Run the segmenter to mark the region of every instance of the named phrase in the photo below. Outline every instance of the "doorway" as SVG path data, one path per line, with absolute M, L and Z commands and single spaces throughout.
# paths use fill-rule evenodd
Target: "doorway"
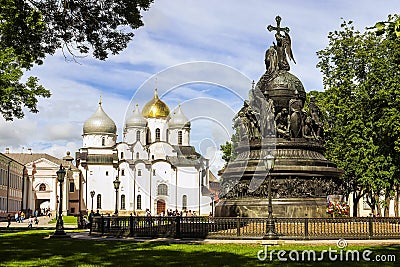
M 165 207 L 166 205 L 164 200 L 158 200 L 157 203 L 157 215 L 161 214 L 163 211 L 165 215 Z

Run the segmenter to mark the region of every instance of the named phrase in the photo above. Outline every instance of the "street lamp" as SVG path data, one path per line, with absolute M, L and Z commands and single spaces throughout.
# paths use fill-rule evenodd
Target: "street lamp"
M 113 180 L 114 188 L 116 191 L 116 195 L 115 210 L 115 215 L 118 215 L 118 190 L 121 182 L 120 181 L 118 177 L 118 175 L 114 181 Z
M 93 199 L 95 195 L 95 191 L 93 189 L 90 193 L 91 199 L 91 211 L 93 214 Z
M 267 171 L 268 179 L 268 201 L 269 199 L 268 206 L 268 211 L 267 228 L 267 232 L 265 236 L 264 235 L 264 239 L 276 239 L 279 237 L 278 236 L 275 230 L 275 223 L 272 214 L 272 203 L 271 184 L 272 178 L 271 171 L 272 171 L 274 167 L 275 159 L 273 155 L 269 154 L 264 158 L 263 162 Z
M 67 236 L 64 230 L 62 215 L 62 205 L 63 197 L 62 184 L 63 184 L 66 173 L 65 168 L 64 168 L 61 163 L 60 168 L 56 173 L 57 175 L 57 179 L 59 183 L 60 188 L 60 192 L 59 207 L 58 216 L 56 226 L 56 230 L 54 234 L 53 233 L 53 237 L 67 237 Z
M 214 215 L 214 204 L 215 194 L 214 193 L 210 193 L 211 201 L 212 210 L 211 212 L 212 218 Z

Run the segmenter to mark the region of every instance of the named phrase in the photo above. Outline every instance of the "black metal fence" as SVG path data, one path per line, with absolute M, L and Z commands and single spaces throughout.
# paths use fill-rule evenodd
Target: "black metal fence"
M 202 238 L 248 239 L 261 239 L 267 234 L 267 218 L 229 217 L 169 217 L 129 216 L 109 217 L 99 216 L 93 218 L 93 222 L 91 228 L 91 234 L 119 236 L 144 237 Z M 280 239 L 336 239 L 340 238 L 355 239 L 377 239 L 400 238 L 400 217 L 357 217 L 335 218 L 306 218 L 274 218 L 276 231 Z

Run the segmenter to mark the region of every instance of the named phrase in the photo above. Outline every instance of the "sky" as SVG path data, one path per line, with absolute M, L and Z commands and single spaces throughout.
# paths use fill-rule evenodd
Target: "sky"
M 125 119 L 137 103 L 141 109 L 153 97 L 156 86 L 162 100 L 173 110 L 180 104 L 183 112 L 191 121 L 191 144 L 210 161 L 211 169 L 215 174 L 223 165 L 219 146 L 229 140 L 232 133 L 232 119 L 247 98 L 253 80 L 257 81 L 265 71 L 264 54 L 274 40 L 274 34 L 265 30 L 268 25 L 276 25 L 275 16 L 282 16 L 281 26 L 290 28 L 293 52 L 296 63 L 291 62 L 291 72 L 301 80 L 306 90 L 323 90 L 322 75 L 316 66 L 318 59 L 316 52 L 325 48 L 328 43 L 328 33 L 339 29 L 343 20 L 352 20 L 357 30 L 363 31 L 377 22 L 386 20 L 388 15 L 400 11 L 400 1 L 396 1 L 346 0 L 302 0 L 280 1 L 260 0 L 238 1 L 155 0 L 148 11 L 142 12 L 144 25 L 135 31 L 135 36 L 126 49 L 118 55 L 112 55 L 105 61 L 96 60 L 89 56 L 75 61 L 66 60 L 61 51 L 46 58 L 42 66 L 35 66 L 26 76 L 37 76 L 42 84 L 53 93 L 50 99 L 39 99 L 37 115 L 26 112 L 25 118 L 7 122 L 0 117 L 0 152 L 4 153 L 5 148 L 10 148 L 10 152 L 17 153 L 26 152 L 30 148 L 33 153 L 46 153 L 61 158 L 69 150 L 73 156 L 82 145 L 82 125 L 96 110 L 101 95 L 104 110 L 116 123 L 118 130 L 118 141 L 122 141 L 122 133 Z

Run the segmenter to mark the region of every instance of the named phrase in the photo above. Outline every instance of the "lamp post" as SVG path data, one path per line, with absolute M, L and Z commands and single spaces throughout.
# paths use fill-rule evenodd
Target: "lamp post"
M 60 164 L 60 169 L 56 172 L 57 174 L 57 179 L 59 183 L 60 188 L 60 192 L 59 207 L 58 216 L 56 226 L 56 230 L 54 234 L 53 233 L 53 237 L 67 237 L 67 236 L 64 230 L 62 215 L 62 206 L 63 196 L 62 185 L 64 181 L 64 178 L 66 174 L 65 168 L 61 165 Z
M 118 177 L 118 175 L 114 181 L 113 182 L 115 191 L 116 189 L 116 194 L 115 209 L 115 215 L 118 215 L 118 190 L 121 182 L 120 181 Z
M 215 194 L 213 193 L 210 194 L 211 199 L 211 203 L 212 209 L 211 214 L 213 218 L 214 215 L 214 202 Z
M 272 178 L 271 171 L 272 171 L 274 167 L 275 159 L 273 155 L 269 154 L 263 160 L 265 167 L 267 171 L 268 179 L 268 211 L 267 228 L 267 232 L 265 236 L 264 235 L 264 239 L 275 239 L 279 238 L 275 230 L 275 223 L 272 214 L 272 203 L 271 184 Z
M 95 191 L 93 189 L 90 193 L 91 199 L 91 211 L 93 214 L 93 199 L 95 195 Z

